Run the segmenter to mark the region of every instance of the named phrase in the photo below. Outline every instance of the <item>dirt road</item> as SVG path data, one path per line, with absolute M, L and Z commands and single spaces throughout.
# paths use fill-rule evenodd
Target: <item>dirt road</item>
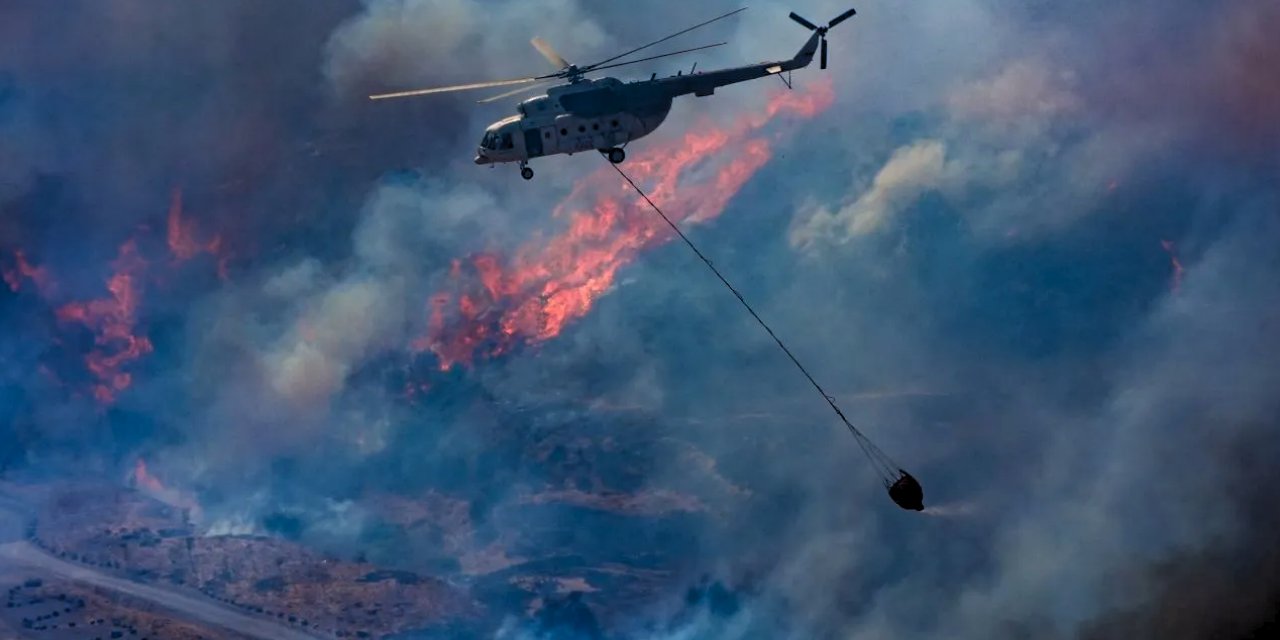
M 24 541 L 0 543 L 0 560 L 32 571 L 113 591 L 154 604 L 191 620 L 213 625 L 250 637 L 265 640 L 316 640 L 323 637 L 281 625 L 269 620 L 244 614 L 198 596 L 189 595 L 112 576 L 59 559 Z

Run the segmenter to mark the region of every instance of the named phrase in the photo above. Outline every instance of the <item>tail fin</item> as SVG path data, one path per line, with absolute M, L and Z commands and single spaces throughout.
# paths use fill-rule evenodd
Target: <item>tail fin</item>
M 820 33 L 814 32 L 792 59 L 795 68 L 800 68 L 808 66 L 812 61 L 819 48 L 821 37 Z
M 820 69 L 827 69 L 827 50 L 826 33 L 832 28 L 856 14 L 856 10 L 849 9 L 833 19 L 825 26 L 818 26 L 794 12 L 789 13 L 789 17 L 794 21 L 812 31 L 813 35 L 792 61 L 796 68 L 806 66 L 811 62 L 815 52 L 820 47 Z

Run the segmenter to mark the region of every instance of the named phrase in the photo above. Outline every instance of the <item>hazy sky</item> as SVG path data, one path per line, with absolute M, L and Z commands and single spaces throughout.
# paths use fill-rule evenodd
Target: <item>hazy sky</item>
M 798 72 L 795 95 L 826 108 L 765 113 L 782 86 L 769 78 L 678 101 L 660 131 L 630 146 L 628 167 L 664 193 L 698 241 L 875 441 L 924 482 L 927 513 L 896 510 L 849 437 L 770 341 L 681 245 L 642 237 L 648 228 L 594 153 L 536 160 L 534 181 L 470 163 L 484 125 L 511 113 L 511 103 L 476 106 L 469 94 L 370 104 L 367 92 L 549 72 L 527 40 L 539 34 L 573 62 L 587 63 L 736 7 L 736 3 L 412 0 L 179 3 L 114 1 L 5 3 L 0 9 L 0 315 L 0 459 L 10 468 L 58 475 L 90 471 L 124 479 L 137 458 L 198 496 L 221 530 L 261 531 L 266 514 L 292 513 L 316 544 L 358 544 L 379 517 L 367 496 L 435 490 L 469 501 L 477 528 L 579 528 L 574 550 L 607 561 L 658 553 L 678 577 L 656 588 L 652 604 L 603 618 L 614 633 L 653 638 L 1234 637 L 1270 618 L 1279 584 L 1272 538 L 1280 349 L 1280 209 L 1280 6 L 1267 0 L 1083 2 L 976 0 L 872 2 L 831 33 L 831 69 Z M 807 37 L 788 10 L 820 23 L 848 8 L 840 1 L 766 2 L 669 48 L 730 40 L 711 52 L 618 70 L 623 80 L 791 56 Z M 514 509 L 539 491 L 592 490 L 694 499 L 700 507 L 669 536 L 631 539 L 640 516 L 595 520 L 576 510 Z M 583 306 L 545 336 L 526 325 L 505 343 L 492 333 L 525 302 L 545 309 L 581 265 L 611 265 Z M 673 613 L 698 574 L 722 580 L 742 606 Z M 469 365 L 443 372 L 435 333 L 489 336 Z M 540 433 L 582 433 L 576 471 L 536 457 Z M 488 258 L 511 293 L 472 313 L 461 298 L 485 290 Z M 623 205 L 619 219 L 588 243 L 565 240 L 579 221 L 601 220 L 608 202 Z M 521 543 L 526 557 L 555 552 L 535 536 Z

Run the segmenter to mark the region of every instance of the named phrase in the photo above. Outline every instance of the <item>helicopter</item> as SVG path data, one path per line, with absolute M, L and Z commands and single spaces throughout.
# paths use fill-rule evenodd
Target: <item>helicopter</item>
M 531 40 L 532 46 L 558 70 L 553 73 L 538 76 L 369 95 L 371 101 L 515 85 L 524 86 L 476 102 L 484 104 L 557 83 L 541 95 L 519 102 L 516 114 L 488 125 L 476 150 L 475 165 L 518 162 L 522 178 L 529 181 L 535 173 L 528 163 L 532 158 L 597 150 L 615 165 L 625 161 L 625 145 L 654 131 L 666 119 L 675 97 L 690 94 L 699 97 L 711 96 L 718 87 L 777 74 L 790 87 L 790 71 L 807 67 L 818 53 L 821 69 L 827 69 L 827 31 L 856 14 L 852 8 L 820 27 L 792 11 L 788 17 L 813 32 L 793 58 L 701 72 L 694 67 L 690 73 L 658 78 L 656 72 L 647 80 L 624 82 L 612 77 L 586 78 L 588 73 L 721 46 L 724 42 L 675 51 L 624 62 L 617 60 L 746 10 L 742 7 L 613 57 L 583 66 L 571 64 L 538 36 Z

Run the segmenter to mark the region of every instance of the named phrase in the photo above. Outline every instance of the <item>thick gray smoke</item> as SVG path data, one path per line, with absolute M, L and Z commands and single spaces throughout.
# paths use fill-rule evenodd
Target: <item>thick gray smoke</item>
M 30 276 L 0 290 L 0 462 L 14 472 L 119 476 L 141 455 L 161 477 L 199 494 L 210 532 L 282 535 L 410 570 L 456 575 L 492 608 L 479 636 L 511 638 L 1190 637 L 1246 635 L 1274 616 L 1279 584 L 1271 514 L 1280 340 L 1280 267 L 1272 241 L 1280 231 L 1279 10 L 1266 0 L 1071 5 L 983 0 L 873 3 L 831 32 L 831 70 L 796 74 L 801 88 L 829 74 L 836 104 L 795 129 L 772 131 L 773 156 L 715 219 L 692 233 L 868 434 L 924 482 L 929 510 L 917 515 L 892 508 L 855 445 L 771 342 L 681 247 L 668 243 L 625 267 L 587 315 L 552 339 L 447 371 L 415 343 L 431 325 L 431 297 L 468 277 L 476 253 L 505 256 L 564 230 L 551 211 L 600 160 L 587 154 L 540 161 L 534 182 L 469 161 L 482 126 L 509 113 L 510 104 L 477 106 L 471 93 L 369 104 L 368 92 L 549 72 L 527 40 L 538 34 L 575 62 L 590 62 L 733 8 L 731 3 L 409 0 L 327 1 L 292 7 L 251 2 L 167 6 L 121 1 L 0 7 L 0 268 L 19 274 L 17 251 L 57 282 L 46 288 Z M 62 304 L 103 297 L 120 245 L 133 238 L 145 263 L 133 329 L 155 348 L 127 365 L 132 381 L 106 409 L 88 393 L 94 334 L 56 316 Z M 688 44 L 733 40 L 711 54 L 638 65 L 628 79 L 790 55 L 806 37 L 786 11 L 821 22 L 847 8 L 833 1 L 759 5 Z M 770 87 L 764 80 L 678 103 L 667 125 L 637 150 L 758 112 Z M 221 238 L 216 250 L 180 261 L 166 242 L 174 188 L 195 236 Z M 546 581 L 526 590 L 513 576 L 537 575 Z

